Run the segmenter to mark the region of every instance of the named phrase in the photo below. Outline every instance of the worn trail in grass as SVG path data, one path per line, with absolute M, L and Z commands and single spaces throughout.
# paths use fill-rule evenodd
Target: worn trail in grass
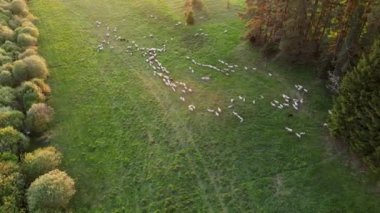
M 267 63 L 241 39 L 245 24 L 237 18 L 236 13 L 242 9 L 243 1 L 232 1 L 232 8 L 228 10 L 220 0 L 205 0 L 207 13 L 198 14 L 196 27 L 174 26 L 178 21 L 182 21 L 182 0 L 80 0 L 34 0 L 30 2 L 34 13 L 40 17 L 41 53 L 48 60 L 52 73 L 51 83 L 54 93 L 51 103 L 55 107 L 57 120 L 55 130 L 57 135 L 54 142 L 65 155 L 64 168 L 76 181 L 78 192 L 71 206 L 77 213 L 91 210 L 123 212 L 156 211 L 200 212 L 297 211 L 309 211 L 324 212 L 353 210 L 375 211 L 380 209 L 377 196 L 372 194 L 364 176 L 346 167 L 344 155 L 333 151 L 326 140 L 326 130 L 322 127 L 330 101 L 322 85 L 310 71 Z M 179 96 L 163 85 L 140 55 L 131 56 L 125 53 L 126 43 L 114 43 L 115 48 L 98 53 L 94 50 L 105 33 L 105 24 L 118 28 L 118 34 L 145 47 L 161 47 L 167 39 L 167 52 L 159 56 L 160 61 L 171 71 L 173 78 L 186 82 L 194 89 L 194 93 L 187 97 L 187 104 L 180 102 Z M 299 113 L 292 110 L 276 110 L 269 105 L 271 100 L 280 98 L 282 93 L 297 95 L 293 85 L 299 83 L 305 85 L 311 91 L 305 98 L 306 103 Z M 194 66 L 185 56 L 189 56 L 202 62 L 216 65 L 220 59 L 242 66 L 257 67 L 257 71 L 239 71 L 228 77 L 207 69 Z M 241 124 L 227 108 L 230 98 L 244 95 L 250 101 L 238 103 L 236 109 L 246 120 Z M 299 141 L 294 135 L 285 133 L 284 125 L 307 132 L 307 136 Z M 222 107 L 224 112 L 220 118 L 204 111 L 208 107 Z M 200 27 L 209 37 L 193 37 Z M 188 103 L 194 103 L 199 110 L 190 113 L 187 109 Z M 200 81 L 201 76 L 210 75 L 212 80 L 207 83 Z M 96 19 L 103 22 L 102 28 L 95 27 Z M 196 70 L 194 75 L 187 69 L 190 65 Z M 250 102 L 257 98 L 256 105 Z M 152 19 L 150 15 L 158 16 Z

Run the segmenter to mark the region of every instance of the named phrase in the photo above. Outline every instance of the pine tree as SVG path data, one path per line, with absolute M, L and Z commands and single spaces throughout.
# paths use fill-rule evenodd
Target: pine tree
M 291 8 L 295 8 L 290 12 L 290 17 L 285 23 L 284 30 L 284 34 L 279 45 L 280 52 L 278 56 L 280 58 L 285 59 L 291 62 L 296 63 L 294 62 L 300 63 L 304 62 L 302 60 L 306 58 L 306 54 L 313 51 L 307 48 L 306 31 L 308 23 L 307 18 L 307 6 L 305 0 L 298 0 L 293 2 L 292 3 Z
M 339 137 L 349 144 L 353 151 L 359 154 L 367 164 L 373 171 L 380 171 L 380 83 L 380 39 L 378 39 L 373 46 L 371 52 L 368 57 L 363 56 L 354 70 L 346 75 L 343 79 L 339 91 L 339 95 L 334 104 L 333 113 L 330 120 L 331 131 L 334 135 Z
M 349 7 L 347 16 L 349 16 L 347 23 L 345 23 L 344 32 L 342 36 L 342 43 L 338 49 L 336 53 L 336 60 L 334 72 L 335 76 L 344 76 L 345 73 L 353 68 L 352 66 L 356 64 L 361 52 L 360 45 L 360 39 L 363 33 L 363 29 L 367 21 L 365 14 L 366 10 L 366 6 L 369 4 L 368 0 L 366 1 L 357 2 L 353 0 L 350 7 Z

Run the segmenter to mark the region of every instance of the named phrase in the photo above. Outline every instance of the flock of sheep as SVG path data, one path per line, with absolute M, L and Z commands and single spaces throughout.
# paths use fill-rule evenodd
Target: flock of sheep
M 165 53 L 167 51 L 166 44 L 168 41 L 160 48 L 149 48 L 141 46 L 132 40 L 130 41 L 119 35 L 117 27 L 111 29 L 109 26 L 105 26 L 106 29 L 102 41 L 100 41 L 96 49 L 99 52 L 105 50 L 107 47 L 112 50 L 115 46 L 113 44 L 120 41 L 127 43 L 125 51 L 128 54 L 132 55 L 138 53 L 143 57 L 152 70 L 153 75 L 160 79 L 164 85 L 171 89 L 175 93 L 179 95 L 179 101 L 186 103 L 188 111 L 202 110 L 196 108 L 195 104 L 187 101 L 186 97 L 193 93 L 193 89 L 184 82 L 175 80 L 171 75 L 171 73 L 159 60 L 159 54 Z M 185 56 L 194 66 L 204 69 L 208 69 L 219 73 L 228 76 L 240 70 L 246 71 L 251 70 L 256 70 L 256 67 L 249 68 L 248 66 L 240 67 L 239 65 L 226 62 L 218 59 L 219 65 L 215 65 L 202 63 L 189 56 Z M 270 105 L 277 110 L 281 110 L 287 108 L 292 108 L 297 111 L 300 110 L 304 101 L 303 97 L 308 91 L 303 85 L 295 85 L 295 88 L 298 92 L 298 98 L 292 98 L 285 94 L 282 94 L 282 100 L 275 100 L 270 101 Z M 239 97 L 229 99 L 230 104 L 224 108 L 226 110 L 230 110 L 233 116 L 235 116 L 241 123 L 245 122 L 243 116 L 236 111 L 235 102 L 246 102 L 245 96 L 240 95 Z M 223 111 L 223 107 L 217 106 L 219 107 L 206 109 L 204 110 L 218 117 L 222 115 Z M 302 138 L 307 133 L 303 132 L 298 132 L 289 127 L 284 127 L 284 130 L 290 133 L 295 134 L 298 138 Z M 247 102 L 248 103 L 255 105 L 259 99 L 264 99 L 264 95 L 259 95 L 258 100 L 254 99 Z M 206 36 L 208 35 L 201 30 L 194 36 Z M 211 76 L 204 76 L 199 80 L 207 81 L 211 80 Z M 96 21 L 95 23 L 98 28 L 103 27 L 102 22 Z M 195 69 L 191 66 L 189 66 L 189 70 L 191 73 L 195 73 Z M 153 38 L 154 34 L 149 34 L 148 36 L 144 36 L 144 38 Z M 269 77 L 273 77 L 272 73 L 267 73 Z M 176 26 L 180 25 L 179 21 Z M 155 18 L 155 16 L 151 16 L 151 18 Z M 171 38 L 172 41 L 175 38 Z

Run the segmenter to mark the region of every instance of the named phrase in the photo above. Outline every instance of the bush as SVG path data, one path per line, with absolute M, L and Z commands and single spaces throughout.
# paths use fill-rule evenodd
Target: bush
M 11 126 L 17 129 L 21 129 L 23 126 L 24 115 L 22 112 L 15 110 L 14 110 L 9 107 L 4 107 L 0 108 L 0 128 L 5 128 L 3 127 Z
M 38 55 L 37 48 L 38 47 L 28 47 L 25 51 L 19 54 L 18 57 L 20 59 L 22 59 L 26 57 L 34 55 Z
M 21 150 L 25 149 L 28 145 L 29 141 L 27 137 L 12 127 L 6 127 L 4 128 L 0 128 L 0 152 L 12 152 L 10 153 L 18 154 L 20 150 Z
M 44 132 L 49 129 L 53 120 L 54 111 L 51 107 L 44 103 L 39 103 L 37 104 L 33 104 L 29 110 L 28 109 L 26 120 L 26 125 L 28 129 L 29 130 L 34 133 L 39 134 L 40 134 Z
M 39 32 L 38 30 L 33 23 L 26 21 L 24 22 L 23 22 L 21 27 L 18 27 L 15 31 L 17 34 L 26 33 L 36 38 L 40 37 L 39 36 Z
M 0 86 L 13 86 L 14 84 L 14 80 L 12 75 L 11 72 L 10 72 L 6 70 L 2 70 L 1 72 L 0 70 Z
M 21 173 L 20 174 L 20 169 L 17 163 L 17 157 L 8 153 L 1 153 L 0 156 L 0 212 L 20 212 L 20 208 L 22 200 L 22 190 L 24 186 Z
M 17 44 L 22 47 L 36 46 L 37 44 L 37 38 L 36 38 L 29 34 L 25 33 L 20 33 L 19 35 L 18 33 L 17 40 Z
M 380 171 L 380 83 L 380 39 L 374 45 L 370 54 L 368 57 L 362 57 L 357 66 L 353 71 L 349 73 L 343 78 L 339 91 L 339 95 L 335 101 L 332 115 L 330 121 L 331 130 L 334 135 L 342 138 L 348 143 L 355 152 L 359 154 L 373 171 Z
M 2 43 L 6 41 L 6 40 L 13 41 L 14 41 L 15 37 L 15 33 L 12 29 L 7 26 L 3 25 L 1 25 L 0 28 L 0 42 Z
M 28 8 L 26 2 L 23 0 L 13 0 L 10 4 L 10 10 L 11 10 L 13 14 L 21 14 L 25 13 L 25 10 L 26 12 Z
M 1 70 L 3 70 L 12 71 L 14 66 L 13 67 L 13 63 L 6 63 L 8 64 L 4 64 L 1 66 Z
M 0 24 L 5 25 L 7 25 L 11 15 L 12 15 L 10 11 L 8 10 L 6 10 L 2 8 L 0 8 Z
M 45 174 L 36 179 L 30 186 L 27 191 L 27 201 L 30 211 L 45 211 L 49 212 L 60 211 L 64 210 L 68 205 L 71 199 L 76 192 L 74 180 L 70 177 L 64 172 L 56 169 Z
M 51 93 L 51 89 L 49 85 L 45 83 L 45 81 L 43 79 L 35 78 L 31 80 L 31 82 L 38 86 L 41 90 L 42 92 L 46 97 L 46 95 L 50 95 Z
M 32 78 L 39 78 L 46 79 L 48 75 L 48 70 L 46 62 L 42 57 L 36 55 L 32 55 L 23 59 L 23 60 L 27 65 L 29 73 L 30 71 L 30 76 L 32 76 Z
M 58 168 L 58 167 L 61 163 L 62 158 L 62 154 L 55 148 L 50 146 L 50 147 L 41 148 L 36 150 L 31 153 L 27 153 L 25 156 L 23 163 L 23 170 L 28 182 L 30 182 L 34 180 L 41 175 L 42 175 L 50 171 Z
M 10 56 L 6 55 L 0 55 L 0 63 L 1 65 L 6 64 L 12 62 L 12 58 Z
M 21 51 L 21 48 L 17 46 L 14 42 L 8 40 L 0 47 L 3 49 L 7 52 L 10 53 L 17 53 Z
M 21 26 L 22 22 L 23 22 L 24 18 L 17 15 L 15 15 L 8 21 L 8 25 L 13 29 L 16 29 Z
M 15 80 L 20 83 L 21 82 L 28 80 L 29 76 L 29 75 L 27 68 L 27 64 L 22 60 L 18 60 L 14 62 L 13 67 L 12 74 Z
M 16 93 L 14 89 L 10 87 L 0 87 L 0 107 L 3 106 L 10 106 L 14 104 L 16 100 Z
M 17 60 L 14 64 L 13 73 L 13 75 L 16 81 L 20 82 L 34 78 L 37 78 L 46 79 L 48 75 L 48 71 L 47 66 L 45 60 L 41 57 L 36 55 L 33 55 L 26 57 L 21 60 Z
M 47 89 L 45 88 L 41 89 L 41 87 L 37 84 L 31 81 L 25 81 L 18 89 L 18 95 L 20 103 L 22 104 L 25 111 L 27 111 L 33 104 L 43 102 L 46 100 L 43 89 Z

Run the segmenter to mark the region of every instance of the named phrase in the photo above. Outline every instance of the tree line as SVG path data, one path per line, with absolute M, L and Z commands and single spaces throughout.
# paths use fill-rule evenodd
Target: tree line
M 380 17 L 380 6 L 378 1 L 374 0 L 314 0 L 310 1 L 304 0 L 246 0 L 247 9 L 246 12 L 239 14 L 241 18 L 247 19 L 247 26 L 248 30 L 246 37 L 254 44 L 262 47 L 262 51 L 267 55 L 272 56 L 294 63 L 304 64 L 305 63 L 318 62 L 320 69 L 320 76 L 324 78 L 329 78 L 331 89 L 337 91 L 339 83 L 344 75 L 355 67 L 360 57 L 364 53 L 368 53 L 377 36 L 379 36 L 380 22 L 378 21 Z
M 39 30 L 35 25 L 37 18 L 30 13 L 26 0 L 0 0 L 0 212 L 62 212 L 66 210 L 70 200 L 75 193 L 75 181 L 63 171 L 58 170 L 62 160 L 62 154 L 55 148 L 49 145 L 52 136 L 49 130 L 52 125 L 54 114 L 54 109 L 47 104 L 52 91 L 46 81 L 49 76 L 49 72 L 46 62 L 38 53 Z
M 265 55 L 288 63 L 318 65 L 318 71 L 321 78 L 325 79 L 330 90 L 334 92 L 335 100 L 329 124 L 332 134 L 350 145 L 351 150 L 355 151 L 372 171 L 379 172 L 380 168 L 380 53 L 380 1 L 376 0 L 246 0 L 246 11 L 238 15 L 247 22 L 247 29 L 246 38 L 253 44 L 259 47 Z

